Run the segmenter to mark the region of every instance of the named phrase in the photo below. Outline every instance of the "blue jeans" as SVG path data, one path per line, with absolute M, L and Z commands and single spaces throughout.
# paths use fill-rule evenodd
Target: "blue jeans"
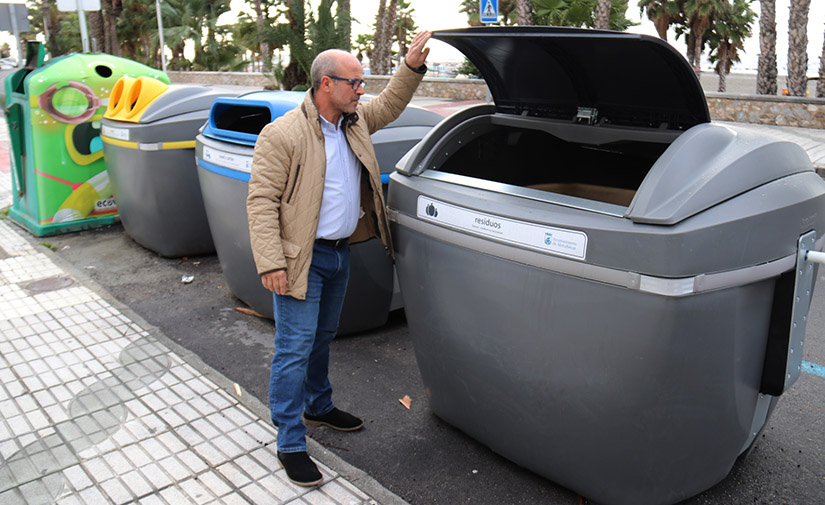
M 285 453 L 306 451 L 306 428 L 301 420 L 302 410 L 310 415 L 319 416 L 329 413 L 334 407 L 332 400 L 332 388 L 328 378 L 330 343 L 336 334 L 349 276 L 349 266 L 350 254 L 348 245 L 338 249 L 329 246 L 315 244 L 309 272 L 307 295 L 304 301 L 285 295 L 273 294 L 276 329 L 274 341 L 275 351 L 272 362 L 269 393 L 272 422 L 278 428 L 277 445 L 278 451 Z

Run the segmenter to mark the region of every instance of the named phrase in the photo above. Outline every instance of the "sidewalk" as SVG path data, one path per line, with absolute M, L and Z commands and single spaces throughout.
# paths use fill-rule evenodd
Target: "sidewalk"
M 56 263 L 58 257 L 6 218 L 0 221 L 0 502 L 4 505 L 83 505 L 128 504 L 154 505 L 271 504 L 329 505 L 404 503 L 372 479 L 310 440 L 310 454 L 317 458 L 325 481 L 320 487 L 304 488 L 290 484 L 276 459 L 276 431 L 268 420 L 268 408 L 171 341 L 112 298 L 82 273 Z M 12 203 L 6 123 L 0 118 L 0 210 Z

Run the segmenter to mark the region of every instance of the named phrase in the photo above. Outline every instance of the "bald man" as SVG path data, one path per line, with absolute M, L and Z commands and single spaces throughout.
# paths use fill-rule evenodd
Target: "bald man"
M 311 68 L 312 87 L 301 105 L 263 128 L 255 146 L 247 204 L 250 238 L 256 266 L 263 285 L 272 292 L 276 325 L 275 348 L 270 377 L 270 405 L 272 420 L 277 429 L 278 458 L 292 483 L 309 487 L 321 483 L 323 477 L 307 454 L 305 424 L 325 426 L 342 432 L 362 429 L 363 420 L 334 407 L 328 373 L 331 342 L 336 333 L 349 275 L 349 244 L 378 237 L 392 255 L 390 232 L 380 179 L 380 171 L 369 136 L 397 118 L 406 107 L 426 71 L 425 61 L 429 51 L 425 46 L 432 33 L 425 31 L 416 35 L 405 58 L 381 95 L 363 104 L 358 101 L 364 93 L 363 68 L 352 54 L 339 50 L 324 51 L 315 58 Z

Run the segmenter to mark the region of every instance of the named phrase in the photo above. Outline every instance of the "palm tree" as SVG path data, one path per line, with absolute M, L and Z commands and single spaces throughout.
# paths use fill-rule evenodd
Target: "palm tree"
M 469 26 L 481 26 L 482 24 L 480 20 L 479 2 L 476 0 L 462 0 L 460 10 L 458 11 L 467 14 Z
M 664 41 L 668 40 L 667 31 L 672 24 L 684 23 L 684 0 L 639 0 L 638 4 L 641 13 L 646 11 L 647 18 L 654 23 L 658 34 Z
M 825 98 L 825 40 L 823 40 L 823 47 L 822 54 L 820 58 L 820 65 L 816 90 L 816 96 L 820 98 Z
M 739 61 L 739 51 L 743 50 L 745 40 L 751 36 L 751 26 L 756 15 L 750 7 L 751 0 L 733 0 L 732 4 L 725 2 L 721 5 L 721 9 L 715 13 L 713 28 L 710 32 L 709 41 L 711 48 L 711 61 L 716 63 L 715 69 L 719 77 L 718 92 L 726 92 L 726 76 L 730 71 L 732 64 Z
M 258 35 L 263 32 L 267 22 L 268 14 L 268 3 L 261 0 L 252 0 L 252 4 L 255 14 L 255 24 Z M 268 72 L 272 70 L 272 50 L 268 41 L 261 40 L 258 42 L 259 48 L 259 52 L 263 61 L 263 71 Z
M 399 49 L 397 55 L 397 62 L 399 65 L 407 53 L 409 44 L 418 28 L 413 17 L 414 8 L 411 7 L 411 3 L 404 0 L 399 0 L 399 9 L 397 14 L 393 32 L 394 40 L 398 43 Z
M 594 27 L 593 14 L 597 0 L 534 0 L 534 20 L 537 25 L 567 26 L 580 27 Z M 625 17 L 628 1 L 624 0 L 616 0 L 615 4 L 610 11 L 609 29 L 620 31 L 625 30 L 634 23 Z
M 117 56 L 121 56 L 121 51 L 118 39 L 118 20 L 124 9 L 123 0 L 101 0 L 103 28 L 103 45 L 102 50 L 110 54 Z
M 389 75 L 391 68 L 391 60 L 392 30 L 395 22 L 398 0 L 391 0 L 387 6 L 385 0 L 380 0 L 378 13 L 375 25 L 376 30 L 374 39 L 375 47 L 370 63 L 372 73 L 378 75 Z
M 157 22 L 154 0 L 126 0 L 123 4 L 124 10 L 118 21 L 118 37 L 122 41 L 119 45 L 119 50 L 124 57 L 158 68 L 161 66 L 159 55 L 157 39 Z M 180 55 L 173 54 L 172 68 L 176 68 L 177 60 L 174 60 L 174 56 L 178 56 L 183 61 L 183 41 L 180 41 Z M 167 2 L 163 3 L 162 11 L 165 19 L 167 18 Z M 171 39 L 167 38 L 167 43 Z
M 775 0 L 760 0 L 760 53 L 758 59 L 757 90 L 757 94 L 773 95 L 777 95 L 777 73 L 776 50 L 776 9 Z
M 612 6 L 612 0 L 598 0 L 593 13 L 594 23 L 594 27 L 597 29 L 601 29 L 605 30 L 609 28 L 610 13 Z
M 810 0 L 791 0 L 789 22 L 788 74 L 787 86 L 790 96 L 805 96 L 807 85 L 807 31 Z
M 523 26 L 532 25 L 534 24 L 533 19 L 533 9 L 532 0 L 517 0 L 516 7 L 517 14 L 518 24 Z
M 688 42 L 688 61 L 695 69 L 699 69 L 701 65 L 701 56 L 705 40 L 705 34 L 712 25 L 713 17 L 717 11 L 722 9 L 722 3 L 725 0 L 686 0 L 685 5 L 685 12 L 688 22 L 689 33 Z
M 350 0 L 337 0 L 337 13 L 336 17 L 337 21 L 336 28 L 339 34 L 339 39 L 343 42 L 339 48 L 349 52 L 352 48 L 351 21 L 352 23 Z

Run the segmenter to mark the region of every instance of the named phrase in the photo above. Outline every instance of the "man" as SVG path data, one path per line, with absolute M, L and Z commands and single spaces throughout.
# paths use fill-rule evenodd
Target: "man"
M 424 63 L 430 49 L 424 48 L 432 33 L 425 31 L 415 36 L 405 60 L 379 96 L 363 104 L 358 101 L 364 93 L 361 65 L 353 55 L 339 50 L 327 50 L 318 55 L 311 66 L 312 88 L 301 105 L 265 127 L 259 136 L 254 151 L 247 206 L 251 243 L 257 269 L 264 286 L 273 292 L 276 329 L 270 384 L 270 406 L 273 423 L 278 427 L 278 459 L 292 482 L 305 487 L 321 483 L 322 476 L 307 454 L 304 423 L 345 431 L 362 429 L 363 421 L 334 407 L 328 375 L 330 343 L 335 336 L 349 276 L 349 243 L 379 237 L 391 255 L 390 233 L 380 181 L 380 171 L 369 136 L 398 117 L 410 101 L 426 70 Z

